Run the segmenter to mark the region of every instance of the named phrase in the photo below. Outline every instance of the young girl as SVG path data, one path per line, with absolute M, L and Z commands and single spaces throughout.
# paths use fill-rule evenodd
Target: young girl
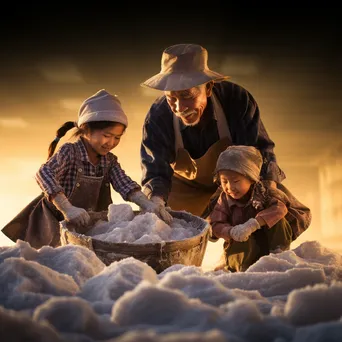
M 118 145 L 128 125 L 127 117 L 122 108 L 119 99 L 103 89 L 84 101 L 80 108 L 77 123 L 67 122 L 58 129 L 55 140 L 50 144 L 47 162 L 41 166 L 36 174 L 36 179 L 43 193 L 34 200 L 6 226 L 1 231 L 15 242 L 19 239 L 28 241 L 32 247 L 39 248 L 45 245 L 56 246 L 60 245 L 59 222 L 64 219 L 80 227 L 88 225 L 90 218 L 88 211 L 105 211 L 112 202 L 110 184 L 121 195 L 124 200 L 135 203 L 145 212 L 152 212 L 156 214 L 166 222 L 170 223 L 172 219 L 171 215 L 166 211 L 164 206 L 159 205 L 151 201 L 142 193 L 140 185 L 130 178 L 121 167 L 116 156 L 109 152 Z M 68 131 L 74 127 L 78 128 L 74 135 L 79 138 L 73 143 L 66 143 L 54 154 L 58 142 Z
M 273 187 L 269 187 L 266 182 L 259 181 L 259 175 L 263 160 L 261 154 L 254 146 L 231 146 L 222 152 L 217 162 L 215 173 L 215 178 L 220 181 L 222 191 L 216 205 L 209 218 L 212 230 L 212 238 L 221 238 L 225 240 L 224 245 L 225 269 L 233 272 L 238 271 L 244 271 L 262 256 L 273 252 L 277 252 L 289 249 L 293 236 L 291 227 L 287 219 L 289 200 L 285 193 Z

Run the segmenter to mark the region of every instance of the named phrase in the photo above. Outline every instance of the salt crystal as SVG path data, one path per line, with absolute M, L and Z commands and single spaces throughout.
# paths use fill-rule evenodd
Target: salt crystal
M 183 240 L 191 237 L 202 233 L 194 227 L 191 222 L 188 222 L 183 219 L 174 218 L 169 226 L 154 213 L 140 213 L 136 215 L 129 204 L 121 204 L 117 205 L 111 204 L 108 211 L 108 222 L 98 221 L 86 234 L 98 240 L 116 243 L 144 244 L 151 243 L 160 243 L 168 241 L 174 241 Z
M 125 203 L 121 203 L 123 204 L 110 204 L 108 207 L 108 221 L 115 224 L 116 223 L 125 221 L 129 221 L 133 220 L 134 216 L 135 216 L 132 208 L 129 204 Z

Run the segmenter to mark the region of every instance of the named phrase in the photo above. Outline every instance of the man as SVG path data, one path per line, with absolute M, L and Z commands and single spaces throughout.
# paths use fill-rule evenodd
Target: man
M 178 44 L 166 48 L 163 52 L 161 62 L 161 71 L 141 84 L 143 86 L 163 91 L 163 95 L 153 103 L 144 121 L 141 148 L 142 184 L 146 195 L 154 201 L 168 206 L 175 210 L 185 210 L 206 219 L 217 200 L 219 193 L 218 184 L 213 184 L 213 174 L 219 154 L 230 145 L 252 145 L 259 149 L 263 157 L 263 163 L 260 176 L 273 187 L 277 187 L 285 178 L 285 174 L 278 166 L 273 149 L 275 145 L 268 135 L 260 117 L 259 107 L 252 95 L 245 88 L 226 80 L 230 78 L 208 69 L 208 51 L 200 45 L 192 44 Z

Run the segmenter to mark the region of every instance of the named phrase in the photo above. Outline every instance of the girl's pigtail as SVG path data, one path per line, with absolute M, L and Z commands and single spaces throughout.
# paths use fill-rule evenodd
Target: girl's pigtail
M 75 122 L 69 121 L 67 122 L 66 122 L 57 130 L 55 139 L 52 141 L 49 147 L 48 152 L 48 160 L 54 154 L 55 150 L 60 139 L 71 129 L 77 127 L 77 123 Z

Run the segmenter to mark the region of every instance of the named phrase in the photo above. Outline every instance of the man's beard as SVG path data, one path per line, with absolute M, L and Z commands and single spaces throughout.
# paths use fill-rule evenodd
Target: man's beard
M 198 124 L 200 120 L 201 117 L 199 115 L 197 118 L 194 122 L 190 123 L 188 123 L 185 121 L 183 119 L 194 114 L 198 115 L 197 114 L 197 112 L 192 110 L 193 111 L 191 111 L 187 113 L 182 112 L 180 113 L 175 113 L 176 116 L 181 118 L 184 125 L 189 126 L 194 126 Z
M 189 127 L 197 125 L 199 122 L 201 118 L 199 116 L 195 121 L 191 123 L 187 123 L 183 121 L 183 123 L 187 126 L 191 126 Z

